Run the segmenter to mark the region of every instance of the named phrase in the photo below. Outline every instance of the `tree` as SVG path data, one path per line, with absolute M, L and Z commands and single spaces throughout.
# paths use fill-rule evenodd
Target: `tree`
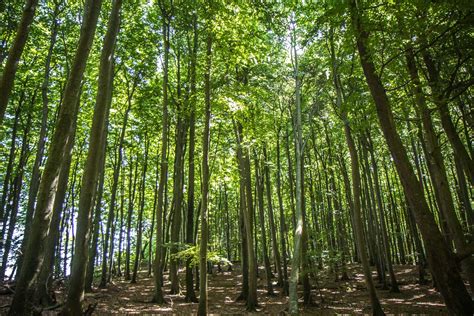
M 211 29 L 208 29 L 206 44 L 206 69 L 204 81 L 205 83 L 205 112 L 203 140 L 202 178 L 201 195 L 201 213 L 200 215 L 201 229 L 199 257 L 200 284 L 199 291 L 199 302 L 198 315 L 206 315 L 208 311 L 207 292 L 207 258 L 208 236 L 208 216 L 209 176 L 209 157 L 210 135 L 211 107 L 211 77 L 212 55 L 212 36 Z
M 88 247 L 90 235 L 90 224 L 100 170 L 102 157 L 106 154 L 104 145 L 107 141 L 107 124 L 110 107 L 113 87 L 114 61 L 113 57 L 115 45 L 120 23 L 120 13 L 122 2 L 121 0 L 114 0 L 108 24 L 107 32 L 104 38 L 98 82 L 98 89 L 91 131 L 88 151 L 84 174 L 82 179 L 75 245 L 75 255 L 73 259 L 71 270 L 71 277 L 68 290 L 67 298 L 63 313 L 66 314 L 78 315 L 82 313 L 82 302 L 84 293 L 85 275 L 88 258 Z
M 0 82 L 0 125 L 2 125 L 4 116 L 6 111 L 10 95 L 13 88 L 17 67 L 27 41 L 30 27 L 33 21 L 38 1 L 36 0 L 26 0 L 22 15 L 12 47 L 10 49 Z
M 44 245 L 48 232 L 51 220 L 52 210 L 55 193 L 57 189 L 59 172 L 63 163 L 68 143 L 72 141 L 71 137 L 74 132 L 72 128 L 76 119 L 80 86 L 91 47 L 101 6 L 101 0 L 96 1 L 87 1 L 84 12 L 84 17 L 79 40 L 72 68 L 65 88 L 63 102 L 58 117 L 54 134 L 51 143 L 48 156 L 39 189 L 36 209 L 27 243 L 24 260 L 17 281 L 15 294 L 9 311 L 10 315 L 22 314 L 31 307 L 25 306 L 29 289 L 36 279 L 44 257 Z

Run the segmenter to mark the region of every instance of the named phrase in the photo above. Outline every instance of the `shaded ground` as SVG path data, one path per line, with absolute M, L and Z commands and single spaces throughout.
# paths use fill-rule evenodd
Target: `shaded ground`
M 87 304 L 98 302 L 96 311 L 101 314 L 114 313 L 163 313 L 196 314 L 198 304 L 186 303 L 183 295 L 166 295 L 168 304 L 164 306 L 158 306 L 149 302 L 153 294 L 153 280 L 143 273 L 137 284 L 130 284 L 124 281 L 117 281 L 106 290 L 98 290 L 94 293 L 87 295 Z M 360 266 L 349 266 L 350 281 L 334 282 L 334 276 L 321 273 L 319 283 L 314 285 L 313 298 L 317 305 L 313 306 L 302 307 L 302 313 L 330 315 L 336 313 L 371 313 L 370 304 Z M 396 270 L 401 292 L 397 294 L 382 290 L 377 291 L 383 307 L 386 313 L 431 314 L 447 313 L 441 296 L 429 285 L 421 286 L 416 283 L 416 267 L 410 266 L 397 266 Z M 213 314 L 241 314 L 246 313 L 244 302 L 235 302 L 235 298 L 239 295 L 241 286 L 241 274 L 239 268 L 231 272 L 215 273 L 209 276 L 209 312 Z M 275 287 L 276 296 L 270 297 L 266 295 L 265 279 L 260 279 L 258 290 L 259 312 L 267 314 L 278 314 L 285 313 L 287 306 L 287 298 L 280 295 L 280 288 Z M 165 294 L 169 287 L 167 280 L 165 280 Z M 263 269 L 258 275 L 264 276 Z M 184 281 L 184 274 L 180 280 Z
M 97 303 L 94 315 L 123 314 L 196 314 L 198 304 L 185 302 L 184 295 L 166 295 L 167 304 L 162 306 L 150 303 L 153 293 L 153 279 L 149 277 L 144 272 L 139 275 L 138 283 L 131 285 L 128 281 L 116 280 L 106 289 L 97 289 L 92 293 L 86 294 L 85 306 Z M 370 304 L 365 285 L 362 272 L 359 266 L 351 265 L 349 269 L 350 280 L 334 282 L 334 276 L 320 273 L 320 279 L 317 284 L 313 284 L 314 288 L 312 292 L 315 306 L 301 306 L 301 313 L 308 315 L 332 315 L 336 313 L 351 314 L 371 313 Z M 416 267 L 405 265 L 395 267 L 401 293 L 391 293 L 387 290 L 377 290 L 385 313 L 393 314 L 447 314 L 442 298 L 430 285 L 416 285 Z M 209 314 L 245 314 L 246 310 L 243 302 L 234 302 L 240 292 L 241 278 L 240 270 L 236 268 L 231 272 L 215 273 L 209 276 Z M 260 306 L 257 312 L 276 315 L 285 313 L 287 306 L 287 298 L 280 295 L 280 288 L 274 287 L 277 296 L 270 297 L 266 295 L 265 279 L 259 279 L 258 298 Z M 2 295 L 0 302 L 1 306 L 7 305 L 12 297 L 8 295 Z M 169 283 L 165 275 L 165 293 L 169 292 Z M 57 297 L 61 298 L 63 291 L 58 288 Z M 181 279 L 184 289 L 184 270 Z M 3 307 L 0 312 L 5 313 L 7 307 Z M 258 275 L 264 276 L 263 269 Z

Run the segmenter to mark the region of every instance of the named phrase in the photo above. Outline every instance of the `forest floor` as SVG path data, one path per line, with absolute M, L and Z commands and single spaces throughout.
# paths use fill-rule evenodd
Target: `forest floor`
M 187 315 L 196 314 L 198 304 L 185 302 L 184 295 L 175 295 L 165 294 L 167 304 L 160 306 L 150 302 L 153 295 L 153 278 L 149 277 L 145 271 L 139 274 L 137 284 L 132 284 L 128 281 L 120 280 L 113 281 L 107 289 L 95 289 L 93 293 L 86 293 L 85 306 L 96 305 L 94 315 L 121 314 L 182 314 Z M 346 281 L 334 281 L 334 274 L 319 272 L 319 284 L 314 284 L 312 293 L 314 304 L 310 306 L 301 306 L 301 313 L 307 315 L 360 314 L 371 314 L 371 309 L 368 294 L 366 290 L 361 268 L 357 265 L 349 265 L 348 272 L 350 279 Z M 410 265 L 396 265 L 395 269 L 401 293 L 391 293 L 387 290 L 378 289 L 378 294 L 385 312 L 391 314 L 447 314 L 441 295 L 435 291 L 431 285 L 420 285 L 416 283 L 417 275 L 417 268 Z M 244 302 L 235 301 L 240 292 L 242 276 L 237 266 L 231 271 L 215 272 L 208 276 L 208 290 L 209 313 L 214 315 L 247 314 Z M 274 285 L 275 296 L 266 296 L 266 283 L 264 279 L 258 279 L 258 297 L 259 307 L 256 312 L 267 314 L 280 315 L 287 313 L 288 298 L 280 296 L 280 288 Z M 0 299 L 1 309 L 0 314 L 5 314 L 12 295 L 2 295 Z M 60 301 L 64 294 L 64 287 L 58 287 L 56 294 Z M 166 274 L 164 292 L 168 292 L 169 284 Z M 184 289 L 184 271 L 181 271 L 182 285 Z M 264 270 L 260 269 L 259 275 L 264 277 Z M 55 315 L 52 311 L 46 314 Z

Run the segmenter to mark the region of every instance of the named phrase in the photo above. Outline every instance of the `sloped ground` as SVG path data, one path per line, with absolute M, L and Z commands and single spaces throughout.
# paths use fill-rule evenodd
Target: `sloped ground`
M 144 272 L 139 275 L 138 282 L 134 284 L 121 280 L 116 280 L 106 289 L 97 289 L 92 293 L 86 294 L 85 307 L 97 304 L 93 314 L 98 315 L 123 314 L 175 314 L 186 315 L 196 314 L 198 304 L 185 302 L 184 295 L 168 295 L 169 285 L 166 274 L 164 290 L 168 304 L 160 306 L 150 302 L 153 295 L 153 279 Z M 301 313 L 307 315 L 362 314 L 371 314 L 370 304 L 365 285 L 362 272 L 359 266 L 353 265 L 348 267 L 350 280 L 334 282 L 334 276 L 323 272 L 319 273 L 320 280 L 315 284 L 312 293 L 315 304 L 311 306 L 301 306 Z M 401 293 L 391 293 L 387 290 L 377 290 L 385 313 L 393 314 L 447 314 L 442 298 L 430 285 L 416 285 L 416 267 L 408 265 L 395 267 Z M 234 267 L 234 271 L 216 272 L 209 276 L 209 313 L 214 315 L 221 314 L 245 314 L 246 310 L 244 302 L 234 302 L 240 292 L 242 276 L 238 267 Z M 271 297 L 266 295 L 265 279 L 260 279 L 258 290 L 259 313 L 278 315 L 286 313 L 288 299 L 280 295 L 280 288 L 274 287 L 276 295 Z M 12 295 L 2 295 L 0 299 L 1 313 L 5 314 Z M 57 291 L 57 297 L 61 299 L 65 289 L 60 287 Z M 184 271 L 181 271 L 182 285 L 184 289 Z M 259 275 L 263 277 L 265 273 L 261 269 Z M 54 311 L 46 314 L 55 314 Z

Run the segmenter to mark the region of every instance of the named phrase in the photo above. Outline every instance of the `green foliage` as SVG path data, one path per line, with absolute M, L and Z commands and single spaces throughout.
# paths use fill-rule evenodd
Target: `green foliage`
M 183 249 L 174 254 L 170 257 L 175 260 L 181 260 L 185 262 L 190 259 L 190 263 L 193 267 L 199 265 L 199 245 L 192 245 L 179 243 L 180 249 Z M 230 261 L 219 253 L 215 251 L 208 251 L 207 256 L 207 261 L 213 264 L 222 264 L 230 266 L 234 264 Z

